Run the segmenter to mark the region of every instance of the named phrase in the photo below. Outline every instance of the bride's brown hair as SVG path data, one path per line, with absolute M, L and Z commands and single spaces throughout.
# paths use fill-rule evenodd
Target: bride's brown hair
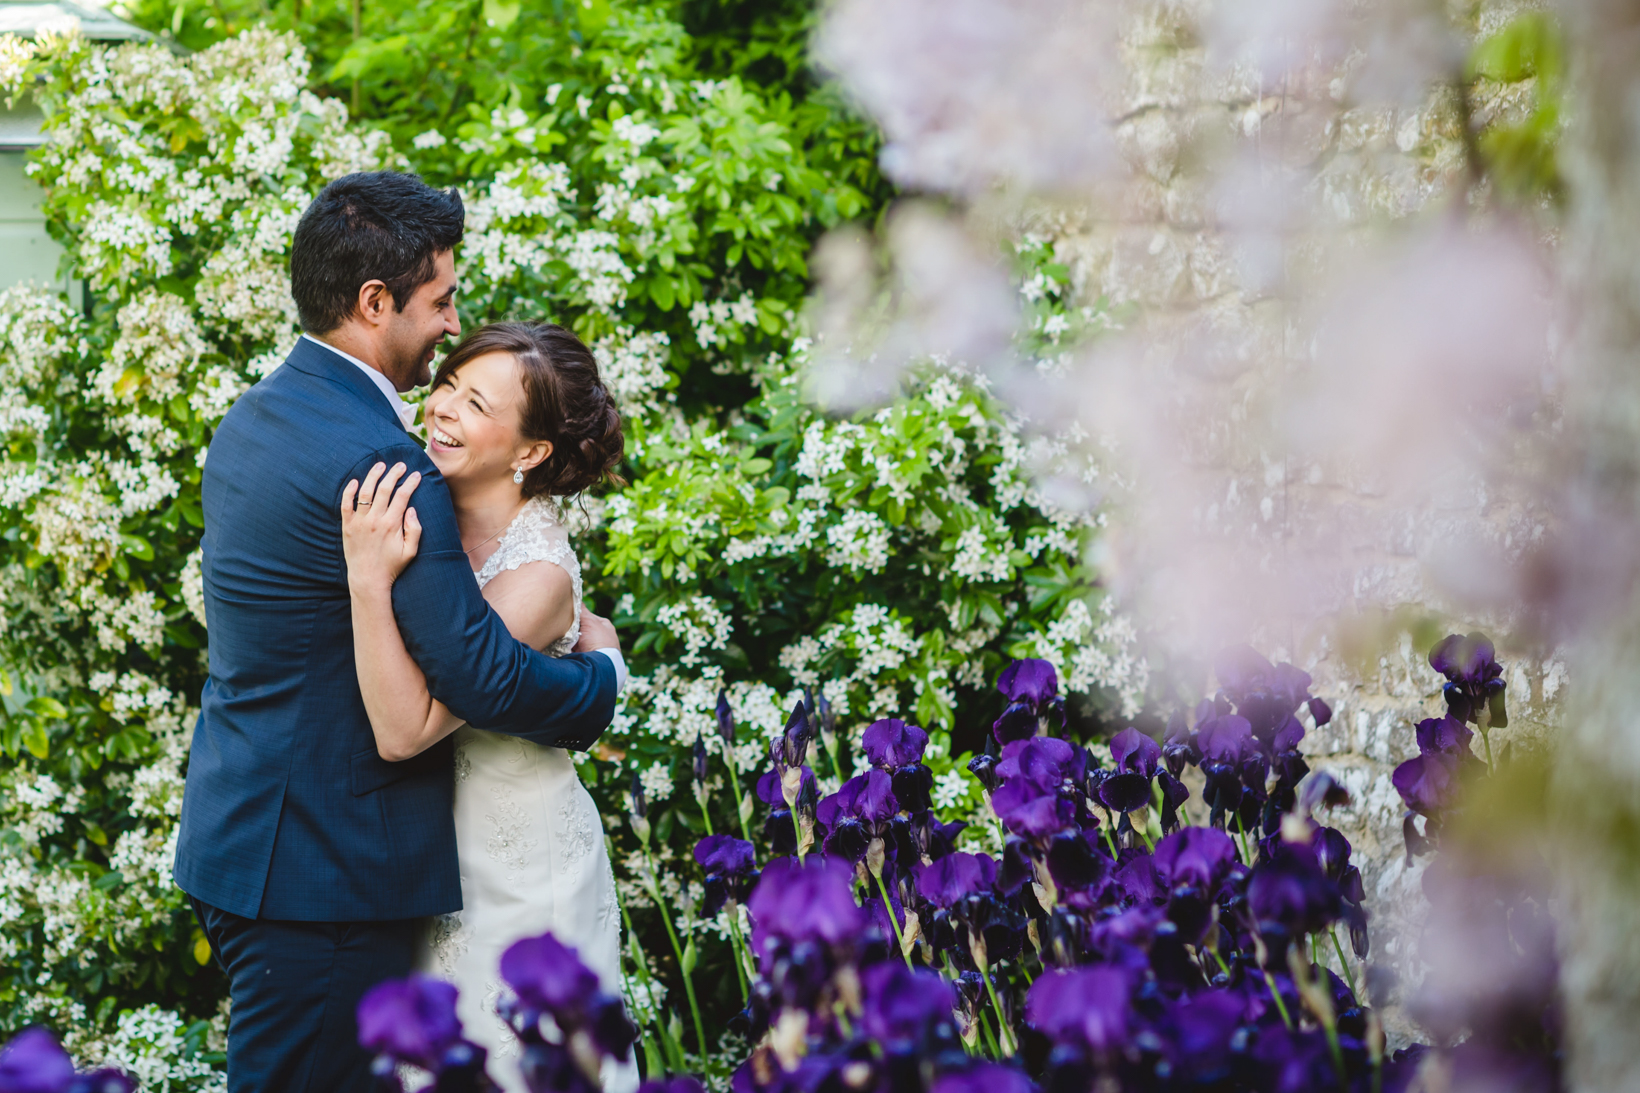
M 518 363 L 524 396 L 519 430 L 526 441 L 550 440 L 554 451 L 539 464 L 525 473 L 521 488 L 525 499 L 541 495 L 574 496 L 604 483 L 625 484 L 614 470 L 624 455 L 624 439 L 619 411 L 602 381 L 594 355 L 576 335 L 559 325 L 539 322 L 497 322 L 478 329 L 445 357 L 432 381 L 435 390 L 467 362 L 486 353 L 506 352 Z

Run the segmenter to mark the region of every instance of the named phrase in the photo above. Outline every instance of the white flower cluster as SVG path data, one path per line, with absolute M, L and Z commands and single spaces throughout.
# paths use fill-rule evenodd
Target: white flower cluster
M 696 595 L 687 600 L 662 607 L 657 616 L 657 621 L 684 644 L 684 652 L 677 662 L 686 668 L 698 665 L 703 661 L 702 651 L 707 649 L 720 650 L 725 648 L 732 634 L 732 618 L 708 597 Z
M 666 367 L 670 356 L 670 336 L 664 332 L 635 333 L 631 327 L 622 327 L 594 342 L 591 348 L 598 363 L 602 380 L 621 407 L 629 414 L 646 415 L 655 409 L 654 396 L 667 386 L 670 374 Z
M 227 1076 L 200 1057 L 186 1039 L 187 1025 L 176 1012 L 149 1004 L 141 1009 L 120 1013 L 112 1034 L 105 1039 L 68 1045 L 83 1065 L 118 1068 L 136 1080 L 140 1089 L 164 1093 L 223 1093 L 227 1088 Z M 225 1033 L 225 1021 L 218 1020 L 224 1026 L 218 1035 Z
M 750 293 L 743 293 L 737 300 L 698 301 L 691 306 L 688 316 L 700 346 L 707 349 L 744 341 L 743 328 L 758 325 L 758 311 L 755 300 Z
M 1085 693 L 1103 690 L 1117 696 L 1123 716 L 1131 717 L 1141 709 L 1149 682 L 1149 664 L 1138 650 L 1138 635 L 1132 619 L 1116 611 L 1114 602 L 1107 598 L 1100 602 L 1101 619 L 1096 622 L 1085 601 L 1073 600 L 1060 618 L 1050 625 L 1046 634 L 1037 636 L 1032 655 L 1052 662 L 1067 690 Z

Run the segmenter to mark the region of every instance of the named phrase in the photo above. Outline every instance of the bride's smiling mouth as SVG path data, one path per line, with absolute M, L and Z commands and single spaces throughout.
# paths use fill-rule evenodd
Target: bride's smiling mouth
M 439 447 L 452 449 L 464 447 L 464 445 L 438 427 L 434 425 L 430 430 L 431 439 Z

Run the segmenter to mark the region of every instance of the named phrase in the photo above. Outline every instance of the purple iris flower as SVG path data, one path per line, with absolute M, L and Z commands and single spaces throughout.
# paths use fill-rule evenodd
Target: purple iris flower
M 1492 728 L 1507 726 L 1505 700 L 1506 686 L 1493 644 L 1483 633 L 1472 633 L 1466 636 L 1449 635 L 1434 646 L 1429 655 L 1430 666 L 1448 679 L 1443 693 L 1452 716 L 1463 722 L 1476 722 L 1482 709 L 1490 708 Z
M 1225 990 L 1211 990 L 1182 1001 L 1170 1008 L 1163 1022 L 1165 1052 L 1176 1074 L 1208 1088 L 1229 1074 L 1233 1061 L 1233 1039 L 1236 1029 L 1244 1022 L 1245 1002 L 1239 994 Z
M 578 1012 L 586 1007 L 601 991 L 597 975 L 581 961 L 577 952 L 548 933 L 536 937 L 522 939 L 509 947 L 500 958 L 501 976 L 514 990 L 522 1003 L 536 1010 L 553 1014 Z
M 787 769 L 803 766 L 806 761 L 808 747 L 813 735 L 813 726 L 804 702 L 800 699 L 796 704 L 781 735 L 770 742 L 770 751 L 776 770 L 783 778 Z
M 1421 754 L 1442 753 L 1464 756 L 1470 754 L 1470 743 L 1474 734 L 1467 724 L 1449 714 L 1440 718 L 1431 718 L 1420 721 L 1416 728 L 1416 738 Z
M 1313 849 L 1308 844 L 1278 844 L 1273 855 L 1262 861 L 1253 869 L 1247 891 L 1248 905 L 1261 931 L 1273 939 L 1283 941 L 1321 930 L 1342 916 L 1341 898 L 1337 886 L 1328 880 Z
M 1333 1067 L 1326 1037 L 1319 1029 L 1309 1032 L 1290 1031 L 1280 1023 L 1265 1028 L 1249 1054 L 1266 1071 L 1266 1081 L 1260 1087 L 1274 1093 L 1312 1093 L 1316 1090 L 1338 1087 L 1338 1079 Z
M 1423 816 L 1438 816 L 1452 804 L 1457 782 L 1458 759 L 1446 752 L 1431 752 L 1418 756 L 1399 765 L 1392 774 L 1392 783 L 1410 810 Z
M 921 728 L 893 718 L 876 721 L 863 733 L 863 749 L 869 761 L 879 769 L 891 773 L 896 769 L 921 762 L 929 739 L 927 733 Z
M 1080 783 L 1084 775 L 1087 763 L 1087 755 L 1080 747 L 1054 737 L 1037 737 L 1026 740 L 1013 741 L 1003 747 L 999 761 L 995 764 L 995 775 L 1004 780 L 1024 777 L 1046 788 L 1057 788 L 1065 779 Z
M 1152 861 L 1161 882 L 1171 889 L 1189 887 L 1210 895 L 1216 893 L 1236 862 L 1236 848 L 1230 836 L 1216 828 L 1186 827 L 1162 838 L 1156 845 Z
M 1311 816 L 1322 807 L 1338 807 L 1348 805 L 1352 798 L 1347 788 L 1324 770 L 1312 775 L 1301 785 L 1297 802 L 1299 810 L 1303 815 Z
M 1098 789 L 1099 800 L 1111 811 L 1125 813 L 1133 811 L 1151 802 L 1151 782 L 1162 756 L 1161 746 L 1132 726 L 1113 737 L 1110 747 L 1116 773 L 1103 780 Z
M 1046 860 L 1049 872 L 1056 886 L 1065 894 L 1075 891 L 1087 892 L 1100 886 L 1109 874 L 1112 863 L 1097 845 L 1097 831 L 1086 829 L 1067 829 L 1053 836 L 1046 853 Z
M 708 917 L 715 916 L 729 900 L 743 904 L 760 874 L 756 867 L 754 847 L 752 843 L 727 835 L 709 835 L 699 840 L 694 851 L 695 859 L 706 873 L 702 913 Z
M 918 893 L 936 907 L 949 908 L 970 895 L 979 895 L 989 892 L 997 881 L 998 865 L 989 855 L 955 852 L 929 864 L 914 867 Z
M 812 941 L 839 948 L 852 942 L 864 926 L 864 917 L 853 896 L 853 868 L 838 860 L 815 857 L 802 864 L 791 858 L 775 860 L 766 867 L 746 906 L 754 922 L 754 941 L 761 957 L 775 940 L 793 943 Z
M 873 769 L 844 783 L 837 792 L 818 802 L 817 817 L 828 831 L 825 843 L 826 852 L 853 861 L 860 861 L 866 854 L 871 842 L 886 835 L 888 823 L 898 811 L 890 776 L 882 771 Z
M 517 996 L 503 1007 L 503 1015 L 513 1022 L 515 1030 L 529 1030 L 526 1040 L 540 1039 L 537 1030 L 541 1014 L 550 1014 L 566 1036 L 584 1032 L 594 1046 L 606 1056 L 623 1059 L 637 1037 L 637 1029 L 632 1024 L 619 997 L 603 992 L 595 973 L 583 963 L 575 949 L 561 943 L 549 932 L 537 937 L 520 939 L 503 952 L 498 966 L 502 977 Z
M 526 1041 L 519 1064 L 526 1088 L 533 1093 L 599 1093 L 600 1087 L 596 1074 L 587 1074 L 589 1066 L 583 1064 L 568 1045 L 546 1041 L 536 1034 Z
M 1086 967 L 1073 970 L 1046 972 L 1033 983 L 1028 993 L 1026 1007 L 1027 1021 L 1057 1044 L 1079 1048 L 1096 1057 L 1106 1058 L 1120 1051 L 1126 1044 L 1128 1033 L 1127 1013 L 1129 994 L 1129 981 L 1120 971 L 1107 967 Z
M 1164 834 L 1175 830 L 1179 827 L 1178 811 L 1189 799 L 1191 790 L 1183 783 L 1165 768 L 1158 771 L 1157 778 L 1162 791 L 1162 798 L 1160 812 L 1160 825 Z
M 1000 674 L 997 685 L 999 691 L 1012 702 L 1025 702 L 1037 708 L 1052 702 L 1058 695 L 1057 673 L 1052 664 L 1044 659 L 1025 658 L 1011 662 Z
M 76 1076 L 72 1061 L 49 1031 L 37 1026 L 33 1026 L 23 1030 L 0 1050 L 0 1089 L 10 1093 L 66 1093 Z
M 861 974 L 862 1002 L 862 1032 L 889 1053 L 913 1051 L 953 1038 L 956 995 L 951 986 L 938 974 L 927 970 L 911 970 L 898 961 L 889 961 L 866 968 Z
M 998 744 L 1029 738 L 1040 733 L 1044 718 L 1056 714 L 1062 728 L 1065 722 L 1064 699 L 1058 693 L 1057 673 L 1051 664 L 1044 660 L 1028 658 L 1012 662 L 999 677 L 998 688 L 1011 703 L 992 727 Z
M 993 807 L 1007 830 L 1035 842 L 1045 843 L 1056 834 L 1074 825 L 1076 817 L 1075 806 L 1055 792 L 1043 790 L 1026 778 L 1003 784 L 993 795 Z
M 736 727 L 733 711 L 727 697 L 726 689 L 720 688 L 715 710 L 717 732 L 724 742 L 727 750 L 734 746 Z
M 369 1051 L 434 1071 L 441 1069 L 445 1054 L 462 1039 L 461 1026 L 455 1010 L 458 990 L 449 982 L 420 975 L 413 975 L 405 979 L 391 979 L 377 985 L 364 995 L 356 1008 L 359 1044 Z
M 1008 1066 L 987 1061 L 974 1063 L 959 1070 L 947 1071 L 935 1079 L 929 1093 L 1037 1093 L 1037 1087 L 1027 1076 Z
M 1318 726 L 1329 722 L 1333 713 L 1327 703 L 1309 695 L 1311 676 L 1290 663 L 1275 665 L 1247 645 L 1222 651 L 1215 660 L 1215 672 L 1224 694 L 1234 704 L 1237 713 L 1249 722 L 1253 735 L 1265 747 L 1278 752 L 1292 749 L 1305 730 L 1293 715 L 1301 705 L 1308 703 Z
M 137 1093 L 137 1082 L 127 1074 L 115 1068 L 100 1068 L 94 1071 L 79 1075 L 68 1088 L 68 1093 Z M 450 1074 L 452 1068 L 447 1066 L 443 1074 Z M 8 1088 L 0 1083 L 0 1089 Z
M 1177 778 L 1186 766 L 1199 764 L 1202 757 L 1194 737 L 1182 712 L 1175 712 L 1170 718 L 1161 744 L 1164 763 L 1171 774 Z

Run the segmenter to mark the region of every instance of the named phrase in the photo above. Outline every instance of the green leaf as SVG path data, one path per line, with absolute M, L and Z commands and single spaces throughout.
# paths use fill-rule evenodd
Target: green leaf
M 82 820 L 82 826 L 84 827 L 87 839 L 95 845 L 106 847 L 109 841 L 105 832 L 98 824 L 89 820 Z
M 125 553 L 144 561 L 153 561 L 155 556 L 154 548 L 149 541 L 140 536 L 128 534 L 121 534 L 122 549 Z
M 30 753 L 39 759 L 46 759 L 49 755 L 49 739 L 44 725 L 38 722 L 32 722 L 22 729 L 21 741 Z
M 520 14 L 522 6 L 521 0 L 483 0 L 483 16 L 486 22 L 498 30 L 504 30 L 510 27 Z
M 58 700 L 49 696 L 38 696 L 30 700 L 26 708 L 35 714 L 49 718 L 60 719 L 66 718 L 68 710 Z
M 657 275 L 649 281 L 649 289 L 651 297 L 662 311 L 671 311 L 676 301 L 676 293 L 672 278 Z
M 200 931 L 196 930 L 192 953 L 195 960 L 201 967 L 210 964 L 212 954 L 211 948 L 208 938 Z

